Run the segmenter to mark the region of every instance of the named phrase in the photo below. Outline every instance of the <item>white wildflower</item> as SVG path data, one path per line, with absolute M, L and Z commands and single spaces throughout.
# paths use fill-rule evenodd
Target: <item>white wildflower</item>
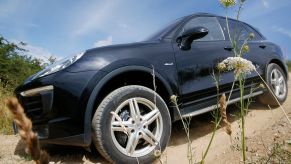
M 226 65 L 225 64 L 221 62 L 220 64 L 219 62 L 217 66 L 218 70 L 223 71 L 226 69 Z
M 255 34 L 254 33 L 250 33 L 248 37 L 250 40 L 254 39 L 255 38 Z
M 177 96 L 176 95 L 172 95 L 170 98 L 171 102 L 176 103 L 177 101 Z
M 225 71 L 225 70 L 229 71 L 234 70 L 235 76 L 237 77 L 241 74 L 249 74 L 256 69 L 252 62 L 241 57 L 228 57 L 228 58 L 224 60 L 220 63 L 217 65 L 223 65 L 225 66 L 223 70 L 220 71 Z
M 157 158 L 159 158 L 161 155 L 161 151 L 159 150 L 155 150 L 154 152 L 154 156 Z

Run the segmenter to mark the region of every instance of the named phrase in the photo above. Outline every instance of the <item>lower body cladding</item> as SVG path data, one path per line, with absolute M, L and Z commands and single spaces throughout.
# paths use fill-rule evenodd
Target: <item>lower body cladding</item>
M 84 146 L 84 135 L 79 131 L 83 129 L 83 124 L 79 124 L 82 120 L 73 120 L 70 116 L 66 115 L 61 111 L 59 111 L 63 109 L 57 109 L 54 105 L 54 97 L 58 97 L 58 95 L 54 94 L 54 87 L 51 85 L 46 86 L 24 91 L 17 95 L 20 102 L 24 108 L 26 115 L 32 120 L 33 126 L 33 131 L 37 133 L 39 138 L 40 142 L 45 143 L 68 145 Z M 77 135 L 71 135 L 75 133 Z

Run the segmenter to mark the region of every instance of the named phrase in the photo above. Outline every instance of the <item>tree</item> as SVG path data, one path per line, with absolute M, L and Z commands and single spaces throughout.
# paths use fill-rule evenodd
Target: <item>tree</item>
M 42 69 L 41 62 L 39 59 L 31 57 L 31 56 L 24 55 L 20 55 L 20 52 L 26 52 L 26 50 L 20 47 L 14 43 L 11 43 L 4 38 L 5 37 L 0 36 L 0 85 L 5 88 L 9 87 L 10 88 L 14 88 L 22 82 L 26 78 Z M 25 47 L 25 43 L 21 42 L 19 44 Z

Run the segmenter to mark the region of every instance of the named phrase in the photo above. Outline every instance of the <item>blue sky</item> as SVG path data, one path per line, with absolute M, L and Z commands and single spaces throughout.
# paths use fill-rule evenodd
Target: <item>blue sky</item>
M 207 12 L 222 15 L 225 13 L 224 9 L 219 5 L 218 0 L 93 0 L 82 1 L 72 0 L 0 0 L 0 34 L 11 41 L 22 41 L 28 43 L 26 47 L 31 55 L 43 58 L 53 55 L 60 58 L 94 47 L 110 44 L 117 44 L 137 41 L 141 40 L 156 30 L 161 26 L 177 18 L 197 12 Z M 291 23 L 290 19 L 291 13 L 291 0 L 247 0 L 241 16 L 242 20 L 258 28 L 269 40 L 281 45 L 283 51 L 291 60 Z

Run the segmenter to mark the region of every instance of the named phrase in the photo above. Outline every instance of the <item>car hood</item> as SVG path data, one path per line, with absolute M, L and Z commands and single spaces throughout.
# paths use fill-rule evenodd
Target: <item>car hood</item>
M 125 63 L 129 60 L 137 60 L 141 61 L 146 55 L 151 54 L 153 53 L 155 48 L 160 50 L 161 45 L 167 42 L 160 40 L 156 40 L 154 41 L 146 41 L 134 43 L 123 44 L 113 45 L 95 48 L 87 50 L 80 60 L 79 60 L 67 69 L 68 71 L 73 72 L 81 71 L 94 70 L 100 70 L 106 66 L 115 62 L 120 62 L 124 61 Z

